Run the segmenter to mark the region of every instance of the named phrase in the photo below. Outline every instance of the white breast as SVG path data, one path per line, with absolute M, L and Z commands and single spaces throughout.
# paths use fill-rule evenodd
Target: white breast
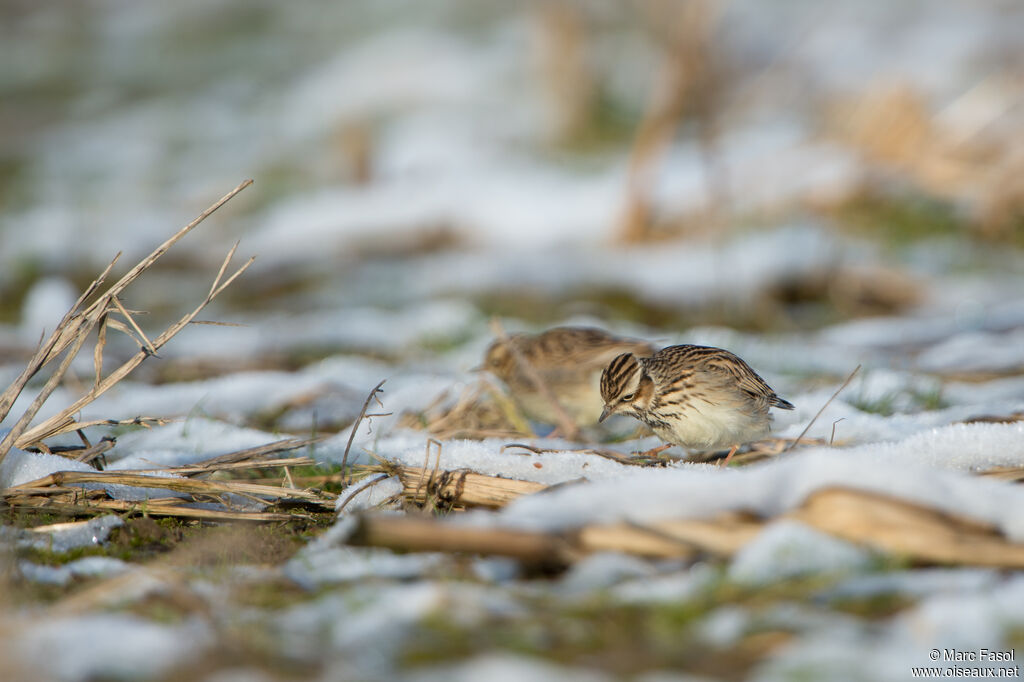
M 655 432 L 666 441 L 694 450 L 711 450 L 722 449 L 756 440 L 766 435 L 770 430 L 771 416 L 728 404 L 714 404 L 699 400 L 693 400 L 686 406 L 683 418 L 673 420 L 669 427 L 654 427 Z

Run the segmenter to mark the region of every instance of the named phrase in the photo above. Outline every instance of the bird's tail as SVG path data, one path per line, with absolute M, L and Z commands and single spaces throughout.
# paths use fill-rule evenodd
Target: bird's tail
M 783 409 L 789 410 L 796 409 L 794 405 L 786 400 L 774 394 L 771 399 L 771 405 L 778 408 Z

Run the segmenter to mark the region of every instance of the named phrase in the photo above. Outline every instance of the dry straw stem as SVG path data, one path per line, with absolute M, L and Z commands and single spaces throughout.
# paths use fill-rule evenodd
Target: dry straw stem
M 263 458 L 298 449 L 321 441 L 326 437 L 316 437 L 312 438 L 288 438 L 278 441 L 221 455 L 190 465 L 156 469 L 160 471 L 167 471 L 183 475 L 191 475 L 238 467 L 245 468 L 252 468 L 269 465 Z M 315 462 L 308 458 L 297 458 L 288 465 L 292 466 L 307 463 L 311 464 Z
M 191 494 L 220 495 L 232 493 L 259 499 L 265 497 L 272 500 L 297 499 L 316 505 L 333 509 L 334 496 L 326 493 L 301 490 L 237 481 L 206 481 L 187 478 L 156 476 L 118 471 L 96 471 L 90 472 L 66 471 L 55 473 L 20 485 L 8 487 L 3 493 L 4 497 L 28 494 L 46 494 L 48 490 L 84 483 L 95 483 L 109 485 L 122 485 L 152 489 L 164 489 Z
M 206 297 L 195 309 L 178 320 L 152 341 L 148 339 L 118 300 L 119 295 L 171 247 L 226 202 L 253 182 L 248 179 L 212 205 L 141 261 L 84 310 L 82 306 L 101 286 L 118 260 L 119 254 L 84 292 L 33 356 L 22 373 L 0 397 L 0 422 L 4 419 L 30 379 L 61 353 L 67 351 L 61 362 L 27 409 L 0 443 L 0 462 L 12 446 L 23 448 L 58 434 L 82 428 L 72 416 L 123 379 L 149 356 L 153 354 L 194 319 L 196 315 L 251 265 L 252 258 L 231 274 L 226 276 L 228 266 L 237 248 L 237 243 L 227 254 Z M 63 379 L 72 361 L 93 329 L 98 327 L 97 342 L 94 354 L 95 380 L 92 389 L 64 410 L 29 430 L 29 425 L 47 399 Z M 102 356 L 110 313 L 123 314 L 142 341 L 141 350 L 104 378 L 102 374 Z
M 314 459 L 306 457 L 270 459 L 252 462 L 230 462 L 211 466 L 199 464 L 199 465 L 171 467 L 148 469 L 132 469 L 133 473 L 167 472 L 182 476 L 194 476 L 202 474 L 209 474 L 214 472 L 237 471 L 245 471 L 270 468 L 279 468 L 297 466 L 308 466 L 317 464 Z
M 1016 466 L 1010 467 L 998 467 L 979 472 L 979 475 L 1014 482 L 1024 481 L 1024 467 Z
M 799 435 L 783 452 L 787 452 L 800 443 L 812 426 L 830 404 L 850 383 L 861 368 L 862 365 L 858 364 L 846 379 L 843 384 L 839 387 L 819 410 Z
M 274 455 L 304 447 L 319 439 L 288 438 L 274 443 L 217 456 L 196 464 L 125 472 L 60 472 L 44 478 L 5 490 L 2 499 L 10 507 L 39 508 L 71 514 L 93 513 L 106 510 L 209 520 L 285 521 L 307 517 L 302 513 L 262 512 L 232 509 L 226 495 L 239 495 L 261 504 L 286 502 L 317 511 L 332 511 L 336 496 L 316 489 L 300 490 L 244 480 L 196 480 L 185 477 L 222 472 L 231 472 L 316 464 L 308 457 L 281 458 Z M 77 486 L 89 477 L 98 484 L 119 484 L 152 489 L 171 489 L 191 495 L 191 500 L 174 497 L 133 501 L 111 500 L 105 489 L 85 489 Z M 213 500 L 225 505 L 225 509 L 197 509 L 185 503 Z M 144 475 L 149 471 L 176 477 Z
M 163 516 L 211 521 L 232 521 L 285 522 L 306 516 L 294 513 L 220 510 L 183 506 L 180 498 L 162 498 L 143 502 L 103 499 L 76 502 L 50 498 L 24 498 L 11 500 L 10 506 L 24 508 L 39 508 L 51 512 L 57 512 L 75 516 L 103 511 L 130 513 L 137 513 L 144 516 Z
M 521 496 L 538 492 L 548 486 L 536 482 L 502 478 L 478 474 L 467 470 L 455 471 L 438 471 L 421 467 L 398 467 L 396 473 L 403 486 L 403 493 L 411 502 L 424 503 L 431 498 L 436 498 L 450 506 L 457 506 L 500 508 Z
M 381 380 L 371 391 L 366 398 L 358 416 L 353 423 L 345 448 L 341 464 L 341 469 L 344 474 L 351 447 L 353 443 L 356 432 L 361 422 L 366 416 L 367 410 L 371 401 L 375 399 L 378 392 L 382 392 L 382 387 L 386 380 Z
M 761 520 L 748 514 L 729 513 L 710 519 L 674 519 L 645 523 L 594 524 L 566 533 L 529 532 L 496 528 L 478 529 L 454 525 L 441 520 L 380 516 L 364 516 L 350 542 L 361 545 L 386 547 L 406 551 L 443 551 L 501 555 L 528 561 L 566 564 L 596 551 L 617 551 L 649 557 L 690 559 L 702 554 L 730 558 L 775 520 Z M 926 564 L 968 565 L 1024 569 L 1024 545 L 1009 542 L 991 525 L 882 494 L 838 487 L 818 490 L 809 496 L 799 508 L 780 516 L 776 520 L 796 520 L 827 533 L 882 552 Z
M 791 516 L 830 534 L 892 554 L 899 555 L 925 563 L 956 564 L 1024 569 L 1024 545 L 1009 542 L 991 525 L 885 495 L 836 487 L 817 491 Z
M 459 552 L 510 557 L 529 563 L 569 563 L 577 558 L 571 546 L 558 535 L 523 531 L 458 526 L 425 518 L 367 515 L 359 517 L 356 528 L 348 541 L 352 545 L 383 547 L 404 551 L 426 551 Z
M 488 377 L 481 376 L 476 383 L 465 388 L 451 407 L 443 407 L 449 394 L 443 391 L 421 414 L 423 419 L 409 424 L 412 428 L 422 428 L 439 440 L 463 439 L 510 438 L 535 435 L 513 401 L 493 384 Z
M 658 467 L 667 465 L 670 460 L 667 456 L 663 458 L 645 456 L 641 453 L 634 455 L 626 455 L 612 450 L 600 448 L 587 448 L 575 450 L 570 450 L 554 448 L 544 448 L 522 443 L 510 443 L 502 446 L 502 452 L 512 448 L 524 449 L 535 454 L 558 453 L 565 453 L 572 452 L 593 455 L 608 459 L 624 465 L 647 467 Z
M 558 427 L 564 437 L 569 440 L 580 440 L 580 431 L 577 425 L 564 409 L 553 392 L 536 369 L 523 354 L 517 346 L 511 342 L 498 319 L 494 317 L 491 321 L 491 329 L 496 338 L 509 349 L 517 364 L 537 390 L 550 404 Z

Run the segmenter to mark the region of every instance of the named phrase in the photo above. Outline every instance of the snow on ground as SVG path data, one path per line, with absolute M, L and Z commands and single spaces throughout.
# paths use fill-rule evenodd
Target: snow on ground
M 999 58 L 1017 49 L 1022 13 L 1004 3 L 805 6 L 731 2 L 716 43 L 745 75 L 729 87 L 730 109 L 714 142 L 719 189 L 729 195 L 728 229 L 703 229 L 711 180 L 707 152 L 686 122 L 661 157 L 649 185 L 654 220 L 700 223 L 687 237 L 624 245 L 614 241 L 625 203 L 632 134 L 614 131 L 583 153 L 553 144 L 555 115 L 535 58 L 542 18 L 515 10 L 464 18 L 459 4 L 371 3 L 361 7 L 263 3 L 241 20 L 225 6 L 108 4 L 75 15 L 77 42 L 59 14 L 26 12 L 1 29 L 11 69 L 0 78 L 17 144 L 2 145 L 4 206 L 0 213 L 0 287 L 23 299 L 0 307 L 0 386 L 14 380 L 43 329 L 51 329 L 77 295 L 75 285 L 121 250 L 132 263 L 244 176 L 257 183 L 178 246 L 172 272 L 155 272 L 126 303 L 164 317 L 188 306 L 230 243 L 259 260 L 209 316 L 241 327 L 189 327 L 139 372 L 81 411 L 79 418 L 165 417 L 173 421 L 150 429 L 116 429 L 109 470 L 154 469 L 185 464 L 329 427 L 339 431 L 309 450 L 321 463 L 339 464 L 355 428 L 349 461 L 460 469 L 559 486 L 496 511 L 454 514 L 453 524 L 568 531 L 588 523 L 705 517 L 731 510 L 776 516 L 829 485 L 881 492 L 992 524 L 1014 541 L 1024 542 L 1024 493 L 1018 485 L 975 475 L 994 466 L 1024 466 L 1024 337 L 1024 285 L 1019 251 L 963 242 L 961 234 L 893 248 L 886 223 L 873 235 L 838 229 L 821 210 L 894 173 L 830 128 L 825 112 L 843 97 L 905 82 L 937 113 L 933 128 L 962 145 L 999 146 L 1020 115 L 1018 78 Z M 537 653 L 586 627 L 585 610 L 643 609 L 689 628 L 679 642 L 732 656 L 759 635 L 775 642 L 748 674 L 753 679 L 904 679 L 932 648 L 1007 648 L 1019 642 L 1024 581 L 1018 571 L 890 566 L 878 555 L 790 520 L 771 524 L 730 562 L 656 562 L 608 552 L 585 558 L 557 578 L 530 576 L 512 561 L 356 548 L 344 544 L 356 514 L 393 503 L 401 483 L 381 473 L 339 498 L 340 519 L 279 566 L 152 568 L 109 556 L 116 517 L 28 530 L 0 525 L 0 572 L 40 590 L 71 589 L 80 600 L 13 605 L 0 595 L 0 660 L 55 680 L 167 676 L 183 662 L 250 642 L 271 661 L 313 665 L 321 679 L 614 679 L 614 674 Z M 738 352 L 798 409 L 776 414 L 775 436 L 797 437 L 859 363 L 861 370 L 806 431 L 817 443 L 741 469 L 686 463 L 644 470 L 580 451 L 581 445 L 556 438 L 517 439 L 552 451 L 536 454 L 499 439 L 450 440 L 431 450 L 425 433 L 399 427 L 402 414 L 466 391 L 490 337 L 487 298 L 542 300 L 538 310 L 504 315 L 505 329 L 533 331 L 560 323 L 596 325 L 663 343 L 704 343 Z M 638 123 L 659 67 L 653 49 L 610 6 L 586 10 L 601 28 L 586 49 L 599 74 L 603 112 Z M 900 272 L 915 290 L 904 306 L 870 315 L 844 309 L 818 324 L 800 300 L 780 305 L 780 292 L 829 298 L 837 272 Z M 54 455 L 13 451 L 0 466 L 0 488 L 88 466 Z M 516 648 L 432 659 L 437 631 L 472 640 L 517 619 Z M 72 402 L 92 381 L 92 358 L 88 348 L 38 416 L 44 418 Z M 234 588 L 294 585 L 304 596 L 284 604 L 234 603 Z M 845 601 L 891 599 L 901 607 L 867 618 L 837 606 Z M 209 679 L 267 679 L 261 660 L 214 673 Z M 381 416 L 349 425 L 381 379 Z M 180 382 L 159 374 L 192 361 L 214 370 Z M 946 197 L 956 215 L 979 212 L 971 192 Z M 606 300 L 623 299 L 653 312 L 624 320 Z M 600 444 L 621 454 L 651 448 L 656 438 Z M 110 486 L 117 499 L 142 499 L 168 491 Z M 770 600 L 773 588 L 804 580 L 815 583 L 797 595 Z M 636 680 L 699 679 L 647 667 Z M 161 618 L 178 601 L 204 607 Z M 545 624 L 569 620 L 570 628 L 553 636 Z M 720 600 L 730 590 L 767 598 Z M 13 418 L 30 404 L 29 391 L 14 404 Z M 358 179 L 362 143 L 367 177 Z
M 129 614 L 110 613 L 71 616 L 52 619 L 35 624 L 30 623 L 17 638 L 18 656 L 32 662 L 37 679 L 71 680 L 157 676 L 181 664 L 182 653 L 187 651 L 189 656 L 199 657 L 210 647 L 212 633 L 209 625 L 199 618 L 190 618 L 181 623 L 163 624 Z

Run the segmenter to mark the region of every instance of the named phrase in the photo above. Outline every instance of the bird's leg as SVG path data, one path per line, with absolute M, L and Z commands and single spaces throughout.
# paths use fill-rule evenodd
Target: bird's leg
M 636 457 L 641 458 L 653 458 L 658 456 L 662 452 L 672 447 L 672 443 L 668 443 L 662 445 L 640 453 L 636 453 Z
M 727 467 L 732 457 L 736 452 L 739 448 L 739 444 L 735 444 L 730 450 L 726 457 L 720 462 L 719 467 Z

